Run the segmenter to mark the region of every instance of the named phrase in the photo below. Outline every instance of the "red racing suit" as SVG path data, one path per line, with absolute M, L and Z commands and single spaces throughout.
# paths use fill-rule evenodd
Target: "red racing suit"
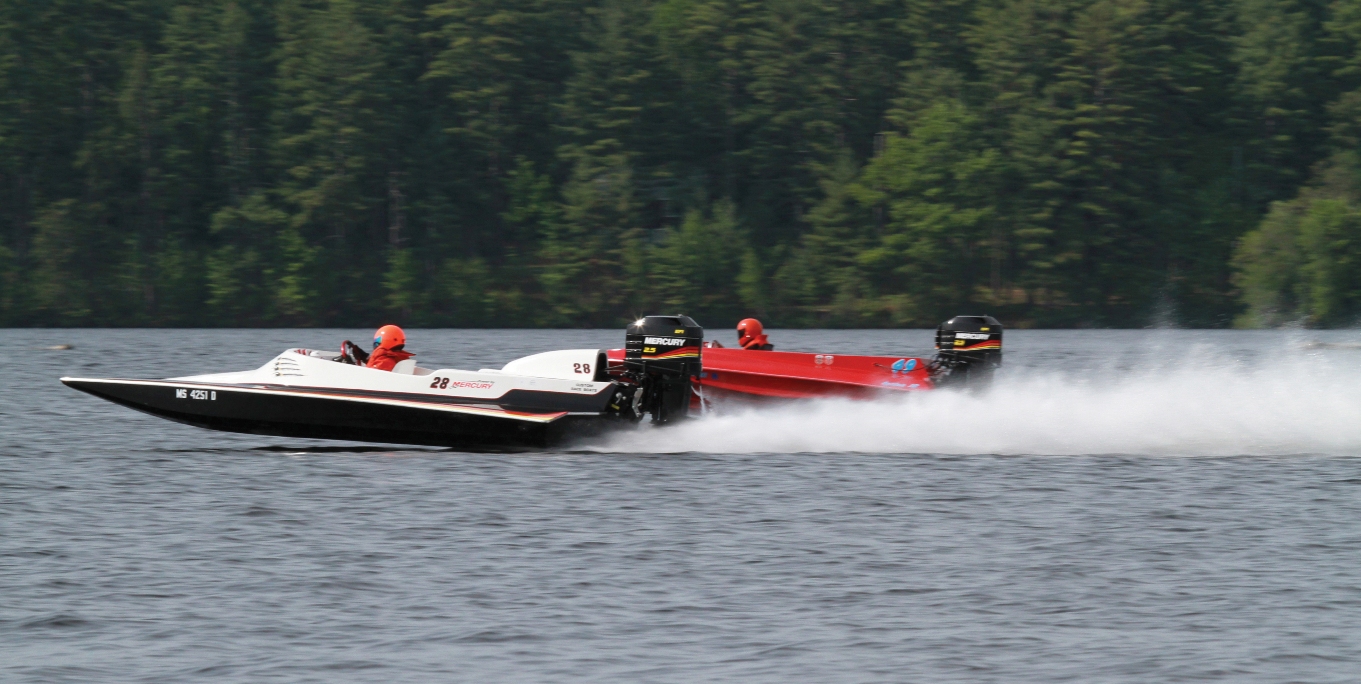
M 391 371 L 398 362 L 411 358 L 415 355 L 400 349 L 392 349 L 376 348 L 369 357 L 365 367 L 386 371 Z

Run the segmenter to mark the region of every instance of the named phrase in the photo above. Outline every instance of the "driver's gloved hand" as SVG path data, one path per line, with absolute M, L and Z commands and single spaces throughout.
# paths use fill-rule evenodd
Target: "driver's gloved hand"
M 365 365 L 370 355 L 357 345 L 347 339 L 342 343 L 341 352 L 341 362 L 359 366 Z

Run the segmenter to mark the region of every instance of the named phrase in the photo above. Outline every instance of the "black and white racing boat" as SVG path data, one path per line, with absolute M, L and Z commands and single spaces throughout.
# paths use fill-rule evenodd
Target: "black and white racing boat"
M 287 350 L 255 370 L 154 380 L 62 377 L 63 384 L 118 404 L 170 420 L 209 429 L 263 435 L 457 447 L 548 446 L 575 435 L 591 434 L 612 427 L 633 425 L 647 415 L 657 424 L 685 417 L 690 403 L 691 377 L 698 374 L 703 330 L 686 316 L 649 316 L 629 326 L 626 336 L 625 370 L 609 372 L 605 351 L 589 349 L 551 351 L 514 360 L 499 369 L 464 370 L 423 368 L 410 358 L 389 372 L 346 363 L 345 355 L 300 348 Z

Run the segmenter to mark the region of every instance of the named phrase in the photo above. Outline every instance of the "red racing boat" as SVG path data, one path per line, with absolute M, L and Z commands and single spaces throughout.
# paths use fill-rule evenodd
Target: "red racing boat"
M 762 351 L 704 346 L 699 372 L 690 378 L 697 405 L 700 400 L 753 399 L 803 399 L 840 397 L 856 399 L 872 399 L 895 393 L 931 390 L 941 386 L 985 382 L 1001 362 L 1002 325 L 990 316 L 956 316 L 938 327 L 936 335 L 936 356 L 931 359 L 908 356 L 873 356 L 806 352 Z M 624 372 L 626 349 L 608 350 L 609 370 L 612 376 Z

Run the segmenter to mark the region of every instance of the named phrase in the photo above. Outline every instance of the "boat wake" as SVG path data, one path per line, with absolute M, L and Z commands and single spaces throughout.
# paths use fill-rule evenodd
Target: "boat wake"
M 1170 368 L 1119 371 L 1110 369 L 1079 373 L 1017 369 L 999 375 L 992 389 L 979 392 L 935 391 L 875 402 L 821 401 L 713 413 L 667 430 L 666 439 L 645 432 L 617 434 L 601 448 L 614 452 L 809 453 L 855 452 L 870 453 L 1045 455 L 1110 454 L 1153 455 L 1279 455 L 1302 454 L 1361 455 L 1361 383 L 1355 370 L 1334 368 L 1316 356 L 1297 356 L 1282 363 L 1249 368 L 1235 361 L 1210 359 Z

